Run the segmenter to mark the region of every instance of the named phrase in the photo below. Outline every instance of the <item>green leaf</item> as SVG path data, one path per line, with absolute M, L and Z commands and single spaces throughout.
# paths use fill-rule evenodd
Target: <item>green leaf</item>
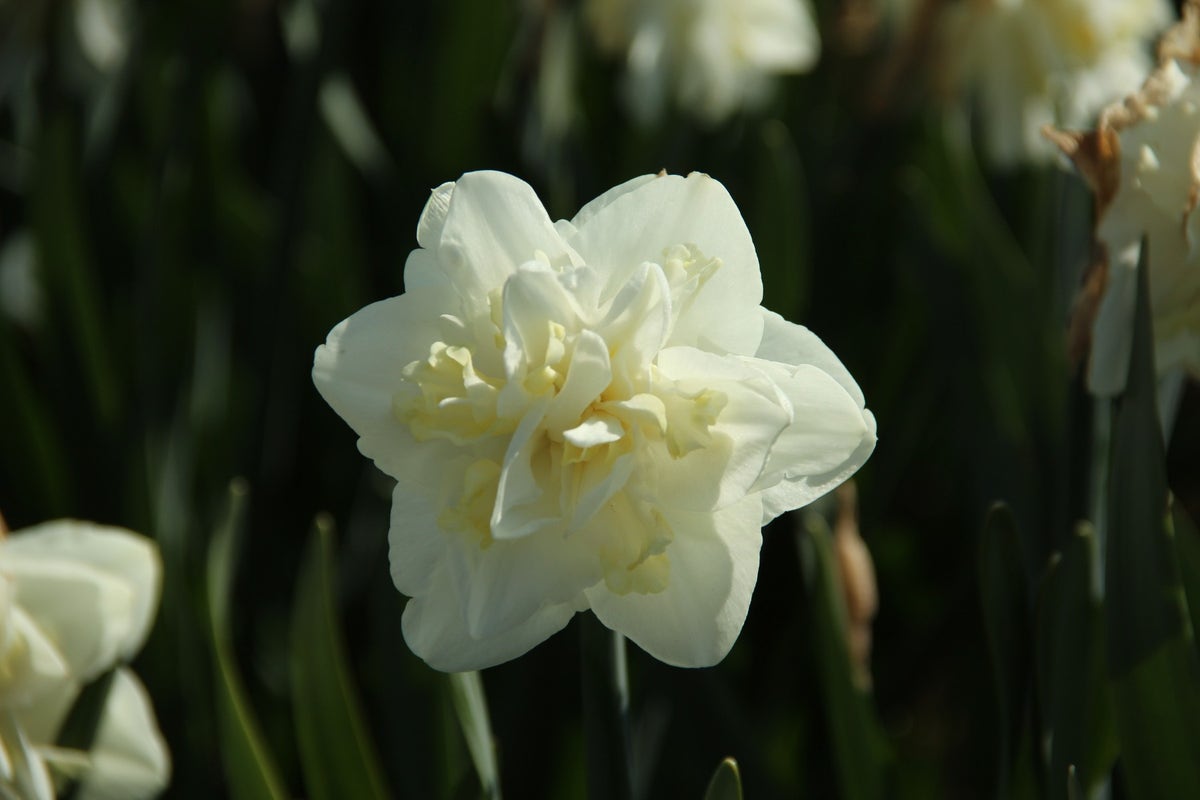
M 757 149 L 761 154 L 757 166 L 755 202 L 752 207 L 752 232 L 762 267 L 765 305 L 790 320 L 801 319 L 806 306 L 810 271 L 810 253 L 809 211 L 805 196 L 806 182 L 800 159 L 794 142 L 786 126 L 778 120 L 771 120 L 763 124 L 760 132 L 761 146 Z
M 1112 695 L 1105 666 L 1103 611 L 1092 581 L 1097 562 L 1097 548 L 1091 525 L 1082 524 L 1044 578 L 1038 597 L 1036 643 L 1039 697 L 1047 735 L 1043 737 L 1050 742 L 1047 797 L 1063 797 L 1069 791 L 1068 771 L 1081 786 L 1091 790 L 1108 777 L 1119 751 L 1113 717 Z
M 287 796 L 246 695 L 234 656 L 229 621 L 231 588 L 236 565 L 236 553 L 245 511 L 248 490 L 244 481 L 236 479 L 230 486 L 228 511 L 224 520 L 215 532 L 209 548 L 207 573 L 208 601 L 216 676 L 216 700 L 221 757 L 228 781 L 230 795 L 236 800 L 280 800 Z
M 40 137 L 37 174 L 30 204 L 39 265 L 47 298 L 60 298 L 65 305 L 61 312 L 65 326 L 72 334 L 77 354 L 81 360 L 88 400 L 98 419 L 106 425 L 114 425 L 120 402 L 118 380 L 108 340 L 109 328 L 101 315 L 104 304 L 97 282 L 98 272 L 91 254 L 82 194 L 82 171 L 78 130 L 71 115 L 61 112 L 49 117 Z
M 847 620 L 837 563 L 832 548 L 832 536 L 827 522 L 818 512 L 803 514 L 804 532 L 799 539 L 802 559 L 811 566 L 814 646 L 827 714 L 827 723 L 841 795 L 846 800 L 874 800 L 883 796 L 883 766 L 888 757 L 886 742 L 875 715 L 870 696 L 856 686 L 846 638 Z
M 984 523 L 979 552 L 979 583 L 984 626 L 996 682 L 998 713 L 1001 726 L 997 783 L 997 796 L 1004 797 L 1011 795 L 1011 788 L 1018 780 L 1014 768 L 1028 715 L 1027 702 L 1030 673 L 1030 628 L 1028 602 L 1029 590 L 1023 562 L 1019 537 L 1013 517 L 1006 505 L 998 504 L 990 509 Z
M 704 800 L 743 800 L 743 794 L 738 766 L 736 761 L 731 757 L 727 757 L 719 764 L 710 781 L 704 796 Z
M 501 795 L 495 749 L 485 695 L 480 674 L 476 671 L 449 674 L 451 699 L 465 740 L 485 795 L 493 800 L 499 800 Z
M 296 729 L 307 790 L 314 800 L 334 800 L 340 798 L 387 798 L 392 796 L 386 788 L 374 746 L 367 733 L 359 701 L 351 681 L 342 637 L 337 618 L 332 572 L 334 557 L 332 520 L 322 515 L 317 517 L 298 579 L 292 617 L 292 695 Z
M 1165 454 L 1157 412 L 1148 280 L 1149 243 L 1142 241 L 1131 361 L 1126 388 L 1115 404 L 1112 453 L 1108 487 L 1108 536 L 1106 554 L 1106 613 L 1109 673 L 1113 680 L 1117 727 L 1121 742 L 1123 772 L 1130 797 L 1136 800 L 1200 797 L 1200 762 L 1194 751 L 1200 736 L 1200 665 L 1193 643 L 1170 520 L 1168 514 Z

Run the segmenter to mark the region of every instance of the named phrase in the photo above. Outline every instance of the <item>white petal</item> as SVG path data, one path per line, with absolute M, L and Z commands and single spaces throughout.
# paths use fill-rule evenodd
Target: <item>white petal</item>
M 497 631 L 487 636 L 473 637 L 468 632 L 465 615 L 452 581 L 443 565 L 431 577 L 431 590 L 427 595 L 409 600 L 402 617 L 403 635 L 408 646 L 431 667 L 446 672 L 451 672 L 483 669 L 518 657 L 563 628 L 576 611 L 571 604 L 557 604 L 541 607 L 513 627 Z
M 757 578 L 761 536 L 760 521 L 762 513 L 758 497 L 751 496 L 712 514 L 671 511 L 666 518 L 677 536 L 665 551 L 671 563 L 668 587 L 660 593 L 615 595 L 602 582 L 585 592 L 592 609 L 606 626 L 623 634 L 655 658 L 673 666 L 700 667 L 715 665 L 729 652 L 743 625 Z
M 629 379 L 641 372 L 663 346 L 671 332 L 672 309 L 670 299 L 670 289 L 662 269 L 656 264 L 644 262 L 630 274 L 613 299 L 604 319 L 597 326 L 610 351 L 613 371 L 617 380 L 615 388 L 619 393 L 632 394 L 634 388 Z
M 491 533 L 498 540 L 516 539 L 530 534 L 555 520 L 557 509 L 549 505 L 545 492 L 534 473 L 533 459 L 547 446 L 541 425 L 548 403 L 542 401 L 527 412 L 512 435 L 504 459 L 491 521 Z
M 412 450 L 414 443 L 407 426 L 397 419 L 393 410 L 394 398 L 403 385 L 402 369 L 413 361 L 428 358 L 430 344 L 440 339 L 437 316 L 446 309 L 430 307 L 419 293 L 415 292 L 370 304 L 330 330 L 325 344 L 316 349 L 312 374 L 315 386 L 322 396 L 359 436 L 358 448 L 385 472 L 393 475 L 404 467 L 396 462 Z
M 6 557 L 6 567 L 16 585 L 16 601 L 59 650 L 74 676 L 85 682 L 94 678 L 117 661 L 131 636 L 138 600 L 132 587 L 124 581 L 86 565 L 38 558 Z
M 9 622 L 16 640 L 21 642 L 21 649 L 6 654 L 4 661 L 5 677 L 4 702 L 11 707 L 27 706 L 45 696 L 74 683 L 71 667 L 57 645 L 21 607 L 12 608 Z
M 559 281 L 558 273 L 540 262 L 533 261 L 523 265 L 505 282 L 503 292 L 503 325 L 506 342 L 505 359 L 508 376 L 513 377 L 522 365 L 540 367 L 547 364 L 547 354 L 550 337 L 550 324 L 556 323 L 570 330 L 576 328 L 579 313 L 574 300 Z
M 577 426 L 564 432 L 564 439 L 579 448 L 584 449 L 614 442 L 620 440 L 624 434 L 624 428 L 617 419 L 603 414 L 595 414 Z
M 169 753 L 157 725 L 150 699 L 140 681 L 128 669 L 120 668 L 115 674 L 90 754 L 91 767 L 82 778 L 77 796 L 82 800 L 140 800 L 158 795 L 168 784 L 171 770 Z
M 609 205 L 618 198 L 661 176 L 651 174 L 646 174 L 631 179 L 605 192 L 583 206 L 571 221 L 574 231 L 584 226 L 601 210 Z
M 439 245 L 455 188 L 455 182 L 450 181 L 443 184 L 431 191 L 430 197 L 427 201 L 418 222 L 417 233 L 418 243 L 427 250 L 435 250 Z
M 720 183 L 706 175 L 694 173 L 686 177 L 664 176 L 641 182 L 618 195 L 577 224 L 578 231 L 571 243 L 587 263 L 607 276 L 608 295 L 614 295 L 643 262 L 663 263 L 665 250 L 679 244 L 694 244 L 706 257 L 721 259 L 722 265 L 701 289 L 685 313 L 677 319 L 670 343 L 701 346 L 705 349 L 752 354 L 760 341 L 762 324 L 757 308 L 763 296 L 758 259 L 747 228 L 732 198 Z
M 445 556 L 447 533 L 441 530 L 438 521 L 439 512 L 455 501 L 451 493 L 461 487 L 461 479 L 453 484 L 444 478 L 445 469 L 432 469 L 424 471 L 429 483 L 421 484 L 408 480 L 398 482 L 393 491 L 388 540 L 390 571 L 394 584 L 399 591 L 409 596 L 417 596 L 427 593 L 434 568 Z
M 455 185 L 440 233 L 436 256 L 461 294 L 466 297 L 487 295 L 491 290 L 500 288 L 519 266 L 535 258 L 540 251 L 554 264 L 564 261 L 577 264 L 577 257 L 559 235 L 532 188 L 517 178 L 501 172 L 473 172 L 463 176 Z
M 788 321 L 778 314 L 763 308 L 761 312 L 764 322 L 762 339 L 754 355 L 758 358 L 790 365 L 809 364 L 823 371 L 839 383 L 861 408 L 865 406 L 865 400 L 859 387 L 849 372 L 833 352 L 814 334 L 806 328 Z
M 128 659 L 141 649 L 152 625 L 160 594 L 162 566 L 157 546 L 152 540 L 124 529 L 71 520 L 59 520 L 25 529 L 11 537 L 5 551 L 13 557 L 43 559 L 49 561 L 67 561 L 91 567 L 123 582 L 132 593 L 133 605 L 119 649 L 122 657 Z
M 866 461 L 874 449 L 876 442 L 876 422 L 870 411 L 862 410 L 865 431 L 856 448 L 837 466 L 825 473 L 816 475 L 797 475 L 786 477 L 762 492 L 763 516 L 763 525 L 786 511 L 803 506 L 831 491 L 855 473 Z
M 559 430 L 580 416 L 584 411 L 609 385 L 612 379 L 612 372 L 607 343 L 599 336 L 588 329 L 579 334 L 563 386 L 551 403 L 546 415 L 546 427 L 551 430 Z
M 772 483 L 779 478 L 823 474 L 838 468 L 868 437 L 873 443 L 874 435 L 868 436 L 868 424 L 865 412 L 845 390 L 831 376 L 812 366 L 789 367 L 772 362 L 756 361 L 760 368 L 775 381 L 787 397 L 792 408 L 793 420 L 774 444 L 763 475 L 763 480 Z
M 466 585 L 465 605 L 466 629 L 472 637 L 489 637 L 518 626 L 526 619 L 536 615 L 545 606 L 573 604 L 585 588 L 601 578 L 600 568 L 594 556 L 573 536 L 564 536 L 559 528 L 544 530 L 518 540 L 494 542 L 489 548 L 472 551 L 472 572 Z M 461 597 L 463 586 L 458 586 Z
M 675 382 L 678 389 L 687 392 L 714 391 L 725 395 L 726 405 L 720 412 L 712 429 L 713 439 L 709 445 L 692 451 L 679 458 L 672 457 L 664 447 L 648 448 L 645 454 L 651 465 L 646 479 L 656 481 L 655 502 L 665 507 L 702 511 L 721 507 L 741 500 L 759 479 L 775 440 L 790 421 L 790 415 L 782 405 L 777 387 L 759 371 L 732 357 L 723 357 L 686 347 L 673 347 L 661 351 L 658 363 L 663 375 Z M 668 414 L 668 431 L 673 423 Z

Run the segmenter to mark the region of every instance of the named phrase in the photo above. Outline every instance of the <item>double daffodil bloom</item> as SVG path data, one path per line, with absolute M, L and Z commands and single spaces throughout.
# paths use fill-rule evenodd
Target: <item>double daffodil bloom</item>
M 51 800 L 64 779 L 78 780 L 77 798 L 135 800 L 156 795 L 166 786 L 170 771 L 169 758 L 144 687 L 131 671 L 120 665 L 138 653 L 148 633 L 157 607 L 162 572 L 157 550 L 151 541 L 127 531 L 74 521 L 53 521 L 0 538 L 0 797 L 28 800 Z M 91 749 L 86 752 L 64 749 L 54 743 L 83 686 L 115 668 Z
M 405 267 L 406 294 L 370 305 L 336 326 L 316 353 L 313 376 L 320 393 L 359 435 L 359 449 L 395 480 L 390 534 L 392 575 L 399 590 L 411 597 L 402 619 L 408 645 L 432 666 L 449 671 L 481 668 L 519 656 L 587 609 L 663 662 L 684 666 L 710 666 L 725 656 L 742 627 L 756 580 L 763 524 L 833 489 L 861 466 L 875 447 L 875 423 L 852 376 L 814 334 L 761 307 L 762 287 L 757 255 L 742 217 L 723 185 L 706 175 L 639 177 L 606 192 L 568 221 L 551 222 L 530 186 L 507 174 L 480 171 L 435 189 L 418 224 L 418 242 Z

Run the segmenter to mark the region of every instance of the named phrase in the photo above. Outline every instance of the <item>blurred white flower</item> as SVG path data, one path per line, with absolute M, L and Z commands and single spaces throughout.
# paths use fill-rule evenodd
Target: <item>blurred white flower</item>
M 127 0 L 76 0 L 77 4 L 74 17 L 75 30 L 82 52 L 94 68 L 106 73 L 111 72 L 121 65 L 127 51 L 130 37 L 132 11 Z
M 1089 388 L 1098 395 L 1115 395 L 1124 389 L 1131 351 L 1133 319 L 1137 287 L 1136 272 L 1143 234 L 1148 240 L 1150 302 L 1154 331 L 1156 368 L 1161 376 L 1182 370 L 1200 378 L 1200 176 L 1200 2 L 1186 5 L 1184 20 L 1167 33 L 1160 47 L 1161 63 L 1136 93 L 1104 110 L 1095 131 L 1079 134 L 1050 131 L 1048 136 L 1072 157 L 1097 194 L 1097 237 L 1105 256 L 1093 285 L 1099 296 L 1090 322 L 1091 350 L 1088 376 Z
M 670 91 L 681 109 L 714 124 L 743 109 L 756 107 L 767 98 L 773 75 L 800 72 L 812 67 L 819 55 L 820 41 L 807 0 L 586 0 L 585 13 L 600 49 L 625 58 L 627 98 L 636 117 L 643 123 L 655 122 L 665 109 Z
M 1045 162 L 1053 157 L 1054 149 L 1039 133 L 1044 125 L 1075 127 L 1091 125 L 1101 107 L 1136 89 L 1150 67 L 1149 43 L 1169 24 L 1172 14 L 1169 0 L 967 0 L 947 10 L 944 43 L 956 92 L 977 94 L 985 145 L 990 158 L 1003 167 L 1024 161 Z
M 405 267 L 406 294 L 370 305 L 336 326 L 315 355 L 313 378 L 322 395 L 359 435 L 359 449 L 395 480 L 390 537 L 392 577 L 410 600 L 403 615 L 403 633 L 411 648 L 432 666 L 447 671 L 477 669 L 517 657 L 565 626 L 575 612 L 591 608 L 603 623 L 668 664 L 706 666 L 721 660 L 740 632 L 757 576 L 762 524 L 833 489 L 862 465 L 875 445 L 875 422 L 850 374 L 814 334 L 761 307 L 762 287 L 757 257 L 748 230 L 725 187 L 708 176 L 644 176 L 622 184 L 583 207 L 573 220 L 552 223 L 530 186 L 507 174 L 482 171 L 435 189 L 418 224 L 418 242 Z
M 0 796 L 36 800 L 55 797 L 55 784 L 67 776 L 79 781 L 78 797 L 132 800 L 154 796 L 164 788 L 170 775 L 169 758 L 143 686 L 127 668 L 117 666 L 137 653 L 148 634 L 158 601 L 161 570 L 157 550 L 151 541 L 124 530 L 73 521 L 55 521 L 14 533 L 0 541 Z M 117 665 L 91 749 L 84 753 L 54 746 L 61 728 L 82 687 Z

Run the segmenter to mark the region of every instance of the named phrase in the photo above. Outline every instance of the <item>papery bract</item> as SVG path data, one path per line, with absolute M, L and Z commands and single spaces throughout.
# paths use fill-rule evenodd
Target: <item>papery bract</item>
M 79 780 L 76 797 L 136 800 L 157 795 L 166 785 L 170 772 L 169 757 L 144 689 L 132 672 L 118 664 L 135 656 L 148 634 L 158 602 L 162 572 L 157 550 L 151 541 L 125 530 L 72 521 L 57 521 L 16 532 L 0 541 L 0 795 L 39 800 L 55 797 L 55 771 Z M 116 667 L 92 746 L 86 754 L 55 747 L 58 733 L 83 686 Z
M 1091 349 L 1088 374 L 1089 388 L 1098 395 L 1111 396 L 1123 391 L 1130 358 L 1137 281 L 1136 272 L 1143 235 L 1148 243 L 1150 304 L 1153 320 L 1156 368 L 1161 375 L 1180 369 L 1200 378 L 1200 147 L 1200 4 L 1191 1 L 1185 8 L 1185 19 L 1165 35 L 1160 48 L 1161 62 L 1137 92 L 1103 110 L 1095 130 L 1080 134 L 1048 131 L 1048 136 L 1069 154 L 1097 193 L 1096 239 L 1102 256 L 1096 270 L 1099 299 L 1091 313 L 1079 322 L 1091 331 Z
M 399 590 L 412 597 L 403 614 L 403 631 L 411 649 L 439 670 L 473 670 L 516 657 L 563 627 L 575 612 L 590 608 L 606 624 L 666 663 L 691 666 L 713 665 L 728 652 L 744 621 L 757 573 L 762 524 L 827 492 L 855 471 L 874 449 L 875 423 L 853 378 L 815 335 L 760 307 L 762 287 L 755 247 L 736 207 L 722 185 L 706 175 L 644 176 L 620 185 L 588 204 L 570 221 L 551 222 L 531 188 L 511 175 L 482 171 L 435 189 L 418 224 L 418 242 L 405 267 L 406 294 L 370 305 L 335 327 L 315 356 L 313 379 L 325 399 L 359 434 L 359 449 L 395 480 L 390 538 L 392 575 Z

